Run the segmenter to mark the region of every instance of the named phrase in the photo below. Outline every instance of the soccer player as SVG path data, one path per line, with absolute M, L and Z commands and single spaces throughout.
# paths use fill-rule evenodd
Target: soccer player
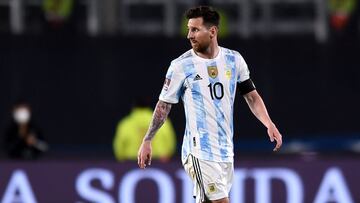
M 168 69 L 162 91 L 154 111 L 152 121 L 140 147 L 138 153 L 138 166 L 143 169 L 151 163 L 151 142 L 156 132 L 165 121 L 173 104 L 178 103 L 180 96 L 183 102 L 186 118 L 186 127 L 183 139 L 182 150 L 182 161 L 184 168 L 194 183 L 194 195 L 197 203 L 209 202 L 216 203 L 229 203 L 228 195 L 231 187 L 234 173 L 233 160 L 233 106 L 236 89 L 240 91 L 254 115 L 265 125 L 271 142 L 276 141 L 275 152 L 282 146 L 282 137 L 277 128 L 270 118 L 262 99 L 256 90 L 255 86 L 250 78 L 248 67 L 242 56 L 236 51 L 219 46 L 217 40 L 219 21 L 219 13 L 206 5 L 189 9 L 186 13 L 188 20 L 188 35 L 192 48 L 173 61 Z

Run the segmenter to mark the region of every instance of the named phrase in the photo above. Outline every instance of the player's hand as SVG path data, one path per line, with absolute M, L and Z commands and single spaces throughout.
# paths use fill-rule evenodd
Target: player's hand
M 138 153 L 138 164 L 141 169 L 145 169 L 147 167 L 145 166 L 151 165 L 152 150 L 151 145 L 151 141 L 143 141 L 143 142 L 140 147 Z
M 272 124 L 268 127 L 267 132 L 270 138 L 271 143 L 272 141 L 273 143 L 275 139 L 276 143 L 276 145 L 274 149 L 272 150 L 274 151 L 278 151 L 280 148 L 282 144 L 282 136 L 279 132 L 277 128 L 274 124 Z

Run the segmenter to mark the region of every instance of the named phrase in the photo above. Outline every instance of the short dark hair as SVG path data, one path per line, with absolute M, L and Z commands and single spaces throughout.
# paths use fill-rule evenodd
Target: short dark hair
M 186 11 L 185 15 L 187 19 L 189 19 L 201 17 L 203 18 L 203 23 L 207 25 L 214 26 L 219 26 L 220 17 L 219 13 L 209 6 L 199 6 L 197 7 L 193 7 Z

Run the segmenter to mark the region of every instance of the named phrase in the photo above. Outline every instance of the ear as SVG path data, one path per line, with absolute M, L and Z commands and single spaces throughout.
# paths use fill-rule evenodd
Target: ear
M 209 32 L 210 30 L 210 38 L 216 37 L 218 32 L 218 28 L 215 26 L 211 26 Z

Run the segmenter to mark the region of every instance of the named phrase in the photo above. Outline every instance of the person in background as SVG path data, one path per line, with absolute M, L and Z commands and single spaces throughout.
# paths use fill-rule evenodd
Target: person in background
M 357 4 L 358 4 L 357 0 L 328 0 L 328 11 L 330 23 L 330 30 L 333 37 L 337 37 L 356 36 L 356 28 L 358 25 L 357 21 L 358 17 L 358 8 Z
M 14 104 L 12 111 L 12 119 L 11 123 L 7 129 L 5 133 L 5 149 L 10 159 L 11 158 L 16 159 L 31 160 L 39 158 L 42 154 L 48 150 L 48 146 L 43 137 L 38 127 L 37 128 L 32 120 L 31 106 L 25 101 L 21 101 Z
M 127 116 L 120 120 L 117 126 L 115 135 L 113 143 L 113 147 L 115 156 L 118 161 L 132 160 L 133 161 L 137 160 L 138 146 L 141 144 L 152 118 L 152 110 L 147 99 L 142 98 L 136 100 L 133 107 L 131 111 Z M 158 159 L 163 162 L 167 161 L 174 155 L 176 148 L 176 137 L 175 132 L 170 120 L 167 120 L 164 124 L 159 130 L 156 137 L 153 141 L 153 150 L 152 154 L 154 159 Z
M 75 5 L 75 1 L 73 0 L 43 0 L 42 7 L 43 10 L 47 29 L 53 31 L 64 31 L 72 28 L 72 21 Z

